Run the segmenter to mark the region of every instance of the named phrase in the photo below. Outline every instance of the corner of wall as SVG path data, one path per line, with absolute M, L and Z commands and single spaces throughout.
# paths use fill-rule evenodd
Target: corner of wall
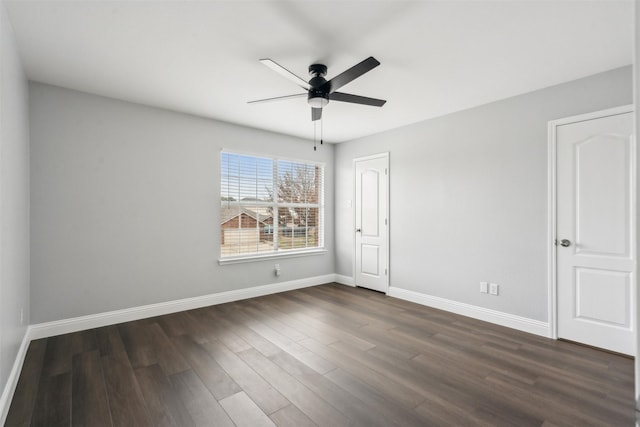
M 15 393 L 19 378 L 31 339 L 31 329 L 29 326 L 25 332 L 22 341 L 5 385 L 0 396 L 0 425 L 4 425 L 8 414 L 13 395 Z
M 353 277 L 343 275 L 339 274 L 335 274 L 335 281 L 336 283 L 348 286 L 354 287 L 356 286 Z
M 0 261 L 2 273 L 0 280 L 0 424 L 4 423 L 19 376 L 29 342 L 28 318 L 30 285 L 29 264 L 29 142 L 28 103 L 28 83 L 19 54 L 16 40 L 4 1 L 0 0 L 0 204 Z

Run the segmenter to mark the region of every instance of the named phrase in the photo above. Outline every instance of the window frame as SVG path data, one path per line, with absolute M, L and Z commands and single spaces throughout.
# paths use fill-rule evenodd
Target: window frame
M 236 206 L 251 209 L 251 207 L 263 207 L 267 206 L 273 208 L 273 217 L 272 232 L 274 236 L 274 247 L 279 240 L 278 232 L 280 225 L 278 220 L 279 214 L 279 209 L 292 207 L 303 208 L 317 208 L 319 229 L 317 246 L 291 249 L 282 249 L 278 247 L 271 251 L 246 253 L 222 256 L 222 227 L 218 228 L 219 235 L 218 242 L 219 256 L 217 262 L 221 265 L 249 262 L 267 259 L 300 257 L 314 255 L 321 255 L 326 253 L 325 244 L 325 179 L 326 163 L 304 159 L 298 159 L 282 156 L 255 153 L 223 148 L 219 153 L 218 162 L 220 185 L 218 185 L 218 195 L 221 207 L 226 203 L 232 203 Z M 222 188 L 223 176 L 222 160 L 225 153 L 230 155 L 243 156 L 259 159 L 270 159 L 273 170 L 273 188 L 274 196 L 272 201 L 264 201 L 256 200 L 243 203 L 239 200 L 234 202 L 222 200 L 223 194 Z M 317 203 L 306 203 L 280 202 L 277 195 L 278 177 L 278 161 L 303 164 L 321 168 L 322 175 Z

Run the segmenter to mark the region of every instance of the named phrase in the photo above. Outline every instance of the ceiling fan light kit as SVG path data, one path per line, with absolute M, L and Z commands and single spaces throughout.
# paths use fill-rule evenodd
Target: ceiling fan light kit
M 311 75 L 312 77 L 309 81 L 310 88 L 308 91 L 308 95 L 307 100 L 309 105 L 313 108 L 322 108 L 329 103 L 329 92 L 321 88 L 327 83 L 325 78 L 327 71 L 327 66 L 320 64 L 313 64 L 308 67 L 310 77 Z
M 327 73 L 327 66 L 322 64 L 313 64 L 308 67 L 309 74 L 311 78 L 308 82 L 269 58 L 259 60 L 263 64 L 307 91 L 307 101 L 311 108 L 311 120 L 315 122 L 322 119 L 322 109 L 327 106 L 330 100 L 372 106 L 381 107 L 387 102 L 384 100 L 339 92 L 338 89 L 378 66 L 380 62 L 373 57 L 369 57 L 340 74 L 327 81 L 325 77 Z M 296 94 L 252 101 L 248 103 L 259 103 L 301 97 L 306 94 Z M 315 134 L 314 136 L 314 151 L 315 149 Z

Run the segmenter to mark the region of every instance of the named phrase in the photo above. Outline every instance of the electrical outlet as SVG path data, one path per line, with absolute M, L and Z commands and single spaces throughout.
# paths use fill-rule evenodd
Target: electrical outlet
M 489 286 L 489 293 L 496 296 L 499 295 L 499 285 L 494 283 L 490 283 Z
M 280 275 L 280 266 L 279 264 L 275 264 L 274 267 L 274 272 L 277 277 L 281 276 Z
M 480 292 L 483 293 L 488 293 L 488 282 L 480 282 Z

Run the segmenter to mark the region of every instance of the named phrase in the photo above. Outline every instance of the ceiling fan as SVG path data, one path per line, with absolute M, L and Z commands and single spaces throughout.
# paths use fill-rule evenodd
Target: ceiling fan
M 325 78 L 327 71 L 326 65 L 320 64 L 313 64 L 308 67 L 309 74 L 311 78 L 308 82 L 270 59 L 260 59 L 261 63 L 288 79 L 307 91 L 307 93 L 289 95 L 252 101 L 248 103 L 258 103 L 282 100 L 307 96 L 308 103 L 311 107 L 312 122 L 322 118 L 322 108 L 326 106 L 330 100 L 380 107 L 385 104 L 386 100 L 372 98 L 340 92 L 336 92 L 338 89 L 381 64 L 375 58 L 369 57 L 328 81 Z

